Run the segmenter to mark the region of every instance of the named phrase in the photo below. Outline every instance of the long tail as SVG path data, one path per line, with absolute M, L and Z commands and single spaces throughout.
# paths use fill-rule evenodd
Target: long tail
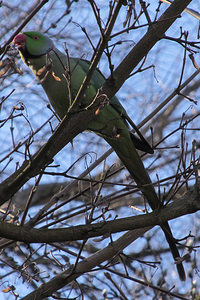
M 150 178 L 144 166 L 142 161 L 133 144 L 134 143 L 126 143 L 126 147 L 120 140 L 116 145 L 116 142 L 109 139 L 108 141 L 115 151 L 137 184 L 140 189 L 147 200 L 152 209 L 154 210 L 159 208 L 161 204 L 153 186 Z M 177 247 L 170 228 L 168 223 L 166 222 L 161 225 L 161 227 L 164 233 L 174 259 L 175 260 L 180 257 Z M 181 281 L 185 281 L 185 272 L 182 263 L 178 263 L 180 264 L 176 264 L 177 270 Z

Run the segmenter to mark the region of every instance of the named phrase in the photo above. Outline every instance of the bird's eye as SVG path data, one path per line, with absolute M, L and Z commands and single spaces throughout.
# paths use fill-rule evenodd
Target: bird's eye
M 35 40 L 38 40 L 40 38 L 37 36 L 33 36 L 34 41 Z

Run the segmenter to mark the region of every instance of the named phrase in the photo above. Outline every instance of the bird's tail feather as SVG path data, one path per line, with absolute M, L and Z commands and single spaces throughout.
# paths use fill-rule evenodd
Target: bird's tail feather
M 139 155 L 136 150 L 135 147 L 129 144 L 129 149 L 123 149 L 123 145 L 119 146 L 120 142 L 116 148 L 115 142 L 113 143 L 110 139 L 109 141 L 110 145 L 112 146 L 122 162 L 130 173 L 133 178 L 147 200 L 150 206 L 153 210 L 158 209 L 161 205 L 160 201 L 155 191 L 154 187 L 148 174 Z M 178 250 L 170 228 L 168 222 L 164 222 L 161 226 L 166 238 L 173 256 L 175 262 L 177 258 L 180 258 L 179 252 Z M 183 282 L 185 279 L 185 272 L 182 263 L 178 263 L 180 264 L 176 264 L 177 270 L 180 278 Z
M 176 262 L 180 257 L 179 251 L 178 250 L 174 239 L 170 228 L 168 223 L 166 221 L 161 227 L 165 235 L 166 239 L 168 243 L 173 257 L 175 261 Z M 179 264 L 177 261 L 176 266 L 177 270 L 179 275 L 179 277 L 181 281 L 185 281 L 186 278 L 184 268 L 182 263 L 180 262 Z

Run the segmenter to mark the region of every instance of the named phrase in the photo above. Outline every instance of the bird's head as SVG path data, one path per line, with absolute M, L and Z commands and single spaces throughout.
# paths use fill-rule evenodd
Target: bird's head
M 22 33 L 16 35 L 13 41 L 16 46 L 17 46 L 19 51 L 21 54 L 25 59 L 30 58 L 39 57 L 48 53 L 49 51 L 50 50 L 54 48 L 54 44 L 53 44 L 52 40 L 45 35 L 39 32 L 34 31 L 31 31 Z

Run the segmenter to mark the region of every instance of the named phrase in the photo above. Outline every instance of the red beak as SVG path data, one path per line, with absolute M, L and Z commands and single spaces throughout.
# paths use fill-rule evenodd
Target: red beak
M 15 45 L 17 45 L 19 47 L 23 47 L 25 45 L 26 41 L 26 34 L 25 36 L 22 32 L 21 34 L 16 35 L 13 41 Z

